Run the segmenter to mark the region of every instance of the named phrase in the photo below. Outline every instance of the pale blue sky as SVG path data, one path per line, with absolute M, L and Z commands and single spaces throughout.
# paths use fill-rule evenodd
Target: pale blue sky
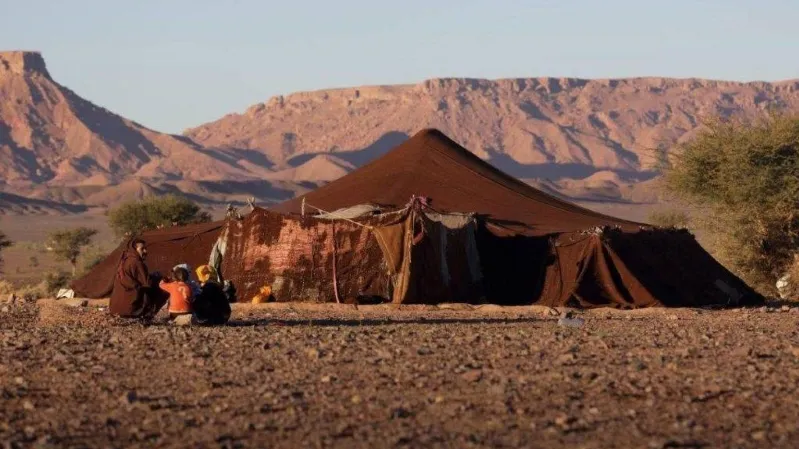
M 656 76 L 695 77 L 737 80 L 779 80 L 799 77 L 799 0 L 634 0 L 516 0 L 409 0 L 405 1 L 357 0 L 317 1 L 193 0 L 0 0 L 0 43 L 4 49 L 42 50 L 53 77 L 85 98 L 157 130 L 177 133 L 282 93 L 367 84 L 415 83 L 428 78 L 448 76 L 497 78 L 546 76 L 599 77 Z

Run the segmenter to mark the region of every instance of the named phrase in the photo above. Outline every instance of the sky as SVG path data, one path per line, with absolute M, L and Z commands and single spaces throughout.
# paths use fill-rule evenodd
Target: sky
M 438 77 L 513 78 L 542 76 L 596 78 L 647 76 L 694 77 L 745 81 L 799 79 L 799 0 L 603 0 L 425 0 L 386 1 L 382 0 L 293 1 L 245 0 L 0 0 L 0 43 L 3 50 L 41 50 L 53 78 L 88 100 L 156 130 L 176 133 L 268 100 L 271 96 L 327 88 L 379 84 L 408 84 Z

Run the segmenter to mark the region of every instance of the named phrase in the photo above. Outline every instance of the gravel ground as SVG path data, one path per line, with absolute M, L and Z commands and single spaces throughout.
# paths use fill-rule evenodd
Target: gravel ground
M 578 328 L 560 325 L 555 311 L 539 308 L 452 310 L 329 307 L 301 309 L 237 306 L 230 326 L 216 328 L 182 327 L 159 322 L 149 326 L 115 321 L 95 306 L 69 307 L 49 300 L 33 304 L 11 304 L 0 313 L 0 440 L 8 447 L 558 447 L 578 448 L 621 447 L 799 447 L 799 397 L 795 389 L 799 375 L 798 308 L 717 311 L 693 310 L 595 311 L 578 314 L 584 321 Z

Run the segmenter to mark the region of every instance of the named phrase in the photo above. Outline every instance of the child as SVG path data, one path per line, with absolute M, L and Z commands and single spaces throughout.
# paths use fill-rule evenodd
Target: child
M 189 278 L 189 274 L 187 270 L 179 265 L 173 268 L 171 280 L 163 280 L 159 285 L 161 289 L 169 293 L 168 306 L 170 317 L 172 319 L 179 315 L 192 314 L 192 304 L 194 297 L 191 288 L 188 283 Z
M 204 265 L 197 268 L 196 273 L 201 285 L 201 292 L 195 299 L 193 307 L 193 321 L 196 324 L 209 325 L 219 325 L 227 323 L 231 314 L 231 308 L 227 297 L 218 281 L 219 278 L 214 268 L 208 265 Z

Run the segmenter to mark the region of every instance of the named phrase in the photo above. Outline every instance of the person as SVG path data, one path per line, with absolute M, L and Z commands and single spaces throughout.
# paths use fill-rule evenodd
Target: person
M 168 310 L 171 320 L 180 315 L 191 314 L 192 310 L 191 304 L 194 296 L 191 288 L 188 283 L 189 277 L 189 273 L 187 269 L 180 265 L 173 267 L 172 275 L 170 279 L 163 279 L 158 286 L 169 294 L 168 301 Z
M 230 304 L 226 295 L 218 281 L 219 278 L 214 268 L 208 265 L 202 265 L 196 269 L 197 277 L 201 287 L 201 292 L 195 299 L 193 305 L 193 323 L 203 325 L 219 325 L 227 323 L 231 314 L 231 309 Z
M 189 287 L 190 287 L 193 297 L 198 296 L 201 291 L 201 287 L 197 281 L 191 278 L 190 274 L 192 270 L 189 264 L 183 263 L 176 266 L 175 268 L 181 268 L 185 269 L 188 274 L 189 272 L 189 278 L 186 282 Z
M 152 319 L 166 302 L 168 297 L 167 293 L 157 287 L 161 276 L 157 273 L 150 274 L 145 262 L 147 254 L 146 241 L 139 239 L 132 239 L 128 249 L 125 250 L 118 266 L 114 281 L 109 307 L 110 314 L 126 318 L 133 318 Z

